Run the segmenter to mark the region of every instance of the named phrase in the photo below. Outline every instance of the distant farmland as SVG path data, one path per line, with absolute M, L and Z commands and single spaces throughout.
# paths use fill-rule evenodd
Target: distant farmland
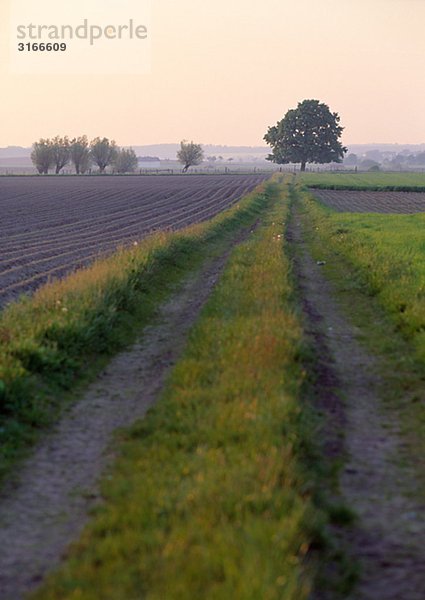
M 425 212 L 425 192 L 372 191 L 322 190 L 312 190 L 313 195 L 327 206 L 339 212 L 379 213 L 396 214 L 411 214 Z
M 0 307 L 27 292 L 31 292 L 51 278 L 57 278 L 88 264 L 98 257 L 114 251 L 118 246 L 131 244 L 155 230 L 167 228 L 178 229 L 190 224 L 210 218 L 231 205 L 266 179 L 268 175 L 252 174 L 253 175 L 202 176 L 183 177 L 179 176 L 129 177 L 57 178 L 19 177 L 2 179 L 0 185 Z

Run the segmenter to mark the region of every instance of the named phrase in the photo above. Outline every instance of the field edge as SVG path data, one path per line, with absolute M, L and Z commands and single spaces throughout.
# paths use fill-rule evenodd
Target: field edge
M 276 193 L 275 184 L 270 182 L 260 186 L 235 205 L 209 221 L 189 227 L 178 232 L 161 232 L 147 238 L 128 250 L 121 250 L 112 256 L 56 282 L 43 286 L 33 296 L 11 305 L 0 314 L 0 403 L 2 415 L 0 433 L 0 479 L 9 473 L 14 463 L 22 458 L 39 437 L 58 417 L 64 407 L 75 400 L 89 381 L 93 379 L 110 357 L 130 343 L 142 332 L 144 326 L 154 318 L 158 307 L 172 292 L 188 272 L 198 268 L 208 256 L 218 254 L 231 244 L 235 232 L 254 223 Z

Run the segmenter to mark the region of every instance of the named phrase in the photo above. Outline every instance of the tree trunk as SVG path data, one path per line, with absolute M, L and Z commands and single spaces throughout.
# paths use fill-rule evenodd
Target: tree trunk
M 302 161 L 301 164 L 301 172 L 305 172 L 306 168 L 306 161 Z

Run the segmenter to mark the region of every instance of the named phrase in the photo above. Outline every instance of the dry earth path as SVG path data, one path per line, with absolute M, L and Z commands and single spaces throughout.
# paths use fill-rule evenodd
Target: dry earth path
M 77 538 L 88 519 L 89 511 L 99 500 L 98 486 L 100 475 L 111 462 L 114 455 L 112 445 L 114 430 L 131 425 L 137 418 L 142 418 L 159 394 L 166 378 L 184 346 L 189 329 L 196 319 L 224 268 L 230 249 L 224 255 L 207 262 L 199 273 L 190 276 L 167 303 L 162 306 L 156 323 L 146 328 L 140 341 L 128 350 L 116 356 L 90 387 L 79 402 L 72 407 L 55 428 L 40 444 L 21 470 L 17 483 L 7 485 L 0 498 L 0 600 L 17 600 L 40 583 L 47 572 L 59 564 L 69 543 Z M 241 242 L 249 232 L 245 231 L 234 244 Z
M 328 414 L 329 420 L 324 432 L 330 452 L 346 452 L 346 460 L 340 479 L 340 489 L 344 502 L 356 512 L 358 518 L 348 541 L 353 559 L 359 561 L 361 572 L 359 583 L 350 596 L 350 600 L 423 600 L 425 596 L 425 513 L 417 498 L 414 472 L 407 467 L 400 467 L 402 457 L 406 460 L 403 443 L 399 428 L 399 415 L 390 412 L 379 397 L 378 357 L 370 356 L 358 340 L 360 331 L 350 323 L 337 301 L 333 287 L 323 274 L 323 269 L 310 256 L 304 240 L 300 218 L 296 210 L 287 235 L 294 248 L 295 267 L 309 330 L 320 352 L 318 391 L 320 405 Z M 344 433 L 343 440 L 338 434 L 338 430 Z

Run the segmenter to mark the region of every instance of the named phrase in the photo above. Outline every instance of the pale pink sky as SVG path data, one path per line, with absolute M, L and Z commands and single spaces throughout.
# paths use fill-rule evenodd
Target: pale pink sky
M 153 0 L 151 73 L 143 75 L 20 75 L 8 73 L 8 6 L 15 0 L 0 0 L 0 106 L 1 112 L 0 145 L 29 145 L 41 136 L 68 135 L 109 136 L 122 145 L 173 142 L 186 138 L 204 143 L 260 145 L 266 129 L 304 98 L 314 98 L 323 101 L 340 114 L 346 144 L 373 142 L 425 143 L 425 0 L 203 0 Z M 84 8 L 91 0 L 73 0 L 73 7 L 84 16 Z

